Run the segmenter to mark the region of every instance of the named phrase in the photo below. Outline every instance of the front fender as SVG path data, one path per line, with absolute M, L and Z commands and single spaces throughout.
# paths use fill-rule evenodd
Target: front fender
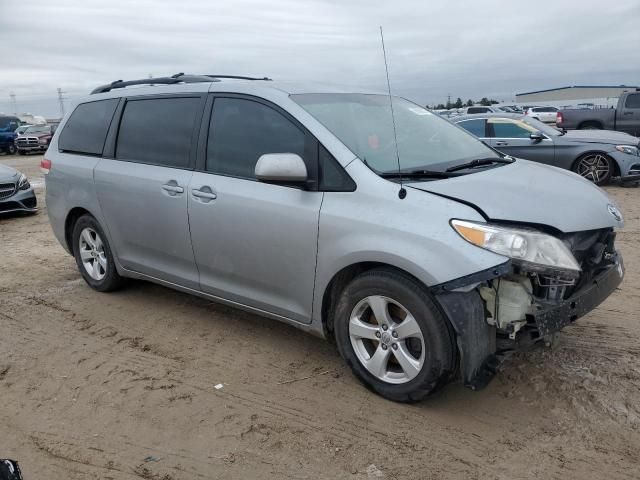
M 471 207 L 447 198 L 416 190 L 410 189 L 405 199 L 399 199 L 397 185 L 381 179 L 376 188 L 368 189 L 360 181 L 356 192 L 326 192 L 320 214 L 316 279 L 314 293 L 313 322 L 321 322 L 322 301 L 325 291 L 335 275 L 346 267 L 368 262 L 390 265 L 411 275 L 428 287 L 438 285 L 504 264 L 506 258 L 475 246 L 465 241 L 454 231 L 449 222 L 453 218 L 463 218 L 473 221 L 484 221 L 479 213 Z

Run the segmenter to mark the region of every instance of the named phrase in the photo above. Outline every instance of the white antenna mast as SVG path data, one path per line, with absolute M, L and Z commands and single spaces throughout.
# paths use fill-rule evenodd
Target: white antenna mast
M 395 148 L 398 168 L 400 188 L 398 195 L 400 199 L 404 199 L 407 193 L 403 186 L 402 180 L 399 154 L 397 138 L 396 125 L 393 105 L 391 91 L 388 66 L 385 46 L 382 26 L 380 26 L 380 32 L 385 66 L 389 100 L 390 107 L 393 127 L 394 141 Z

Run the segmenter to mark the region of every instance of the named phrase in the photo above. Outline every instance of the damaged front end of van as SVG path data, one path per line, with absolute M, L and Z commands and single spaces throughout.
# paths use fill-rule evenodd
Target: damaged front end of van
M 436 286 L 432 290 L 456 330 L 463 381 L 466 386 L 474 390 L 483 388 L 492 378 L 501 362 L 511 352 L 528 348 L 538 343 L 550 343 L 555 333 L 591 311 L 607 298 L 620 284 L 624 276 L 624 267 L 621 255 L 615 249 L 615 232 L 612 227 L 566 234 L 551 235 L 532 228 L 477 223 L 453 219 L 450 224 L 464 239 L 477 246 L 509 257 L 509 261 L 492 269 Z

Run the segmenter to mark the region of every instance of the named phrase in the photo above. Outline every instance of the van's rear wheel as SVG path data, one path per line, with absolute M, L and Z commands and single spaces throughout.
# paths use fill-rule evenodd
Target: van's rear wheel
M 89 215 L 83 215 L 75 223 L 72 235 L 74 256 L 79 270 L 86 283 L 94 289 L 103 292 L 112 291 L 122 286 L 123 280 L 117 272 L 109 244 L 103 230 L 95 219 Z
M 448 321 L 444 318 L 423 286 L 413 279 L 393 270 L 375 269 L 359 275 L 343 291 L 335 311 L 335 336 L 339 351 L 356 376 L 370 389 L 391 400 L 403 402 L 418 401 L 435 391 L 448 380 L 455 367 L 456 358 L 454 336 Z

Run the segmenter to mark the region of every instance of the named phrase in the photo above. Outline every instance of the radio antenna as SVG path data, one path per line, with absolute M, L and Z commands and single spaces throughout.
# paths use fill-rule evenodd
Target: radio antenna
M 391 90 L 389 76 L 389 71 L 388 66 L 385 46 L 382 26 L 380 26 L 380 31 L 383 54 L 385 66 L 389 100 L 390 107 L 393 127 L 394 141 L 396 155 L 397 161 L 399 178 L 400 188 L 398 195 L 400 199 L 404 199 L 407 193 L 403 186 L 400 162 L 395 119 Z

